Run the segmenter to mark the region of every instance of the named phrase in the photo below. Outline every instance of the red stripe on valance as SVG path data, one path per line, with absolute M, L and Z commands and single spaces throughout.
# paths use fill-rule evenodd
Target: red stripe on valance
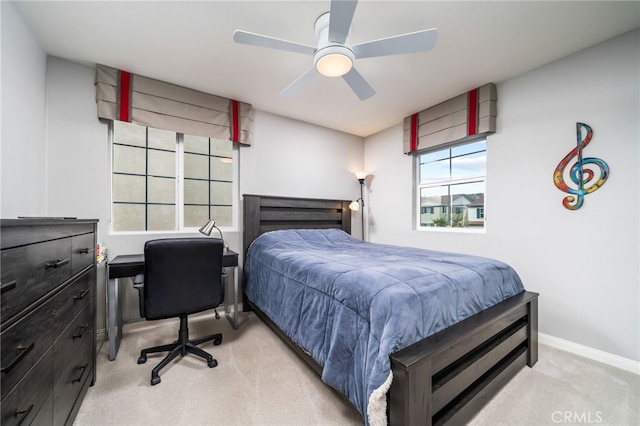
M 234 142 L 240 142 L 240 121 L 239 106 L 239 102 L 235 100 L 231 100 L 231 140 Z
M 417 113 L 411 116 L 410 141 L 410 147 L 411 152 L 413 152 L 417 150 L 417 146 L 418 122 L 418 115 Z
M 468 94 L 468 134 L 469 136 L 477 134 L 477 105 L 478 107 L 477 97 L 478 89 L 472 89 Z
M 130 122 L 130 108 L 131 102 L 130 98 L 131 88 L 131 73 L 124 71 L 120 71 L 120 101 L 119 120 L 121 121 Z

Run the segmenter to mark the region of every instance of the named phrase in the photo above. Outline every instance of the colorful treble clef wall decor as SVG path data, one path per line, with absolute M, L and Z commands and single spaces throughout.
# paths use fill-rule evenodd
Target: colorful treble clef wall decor
M 593 131 L 591 127 L 584 123 L 576 122 L 577 140 L 577 146 L 565 156 L 555 169 L 553 179 L 556 186 L 562 191 L 572 195 L 565 196 L 562 202 L 565 208 L 572 210 L 578 210 L 583 204 L 585 195 L 593 192 L 600 188 L 605 182 L 609 174 L 609 168 L 606 162 L 597 158 L 583 158 L 582 151 L 590 142 L 593 136 Z M 571 167 L 568 174 L 572 183 L 577 187 L 571 189 L 564 180 L 564 172 L 575 157 L 575 162 Z M 599 168 L 599 176 L 596 181 L 596 173 Z

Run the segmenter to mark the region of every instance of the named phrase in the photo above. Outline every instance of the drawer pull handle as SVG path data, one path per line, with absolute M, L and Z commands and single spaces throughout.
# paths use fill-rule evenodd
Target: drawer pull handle
M 87 254 L 90 253 L 90 248 L 83 248 L 79 250 L 79 253 L 83 254 Z
M 74 339 L 78 338 L 82 338 L 82 337 L 84 333 L 88 328 L 89 324 L 87 322 L 87 324 L 80 326 L 76 332 L 76 333 L 73 334 L 72 338 Z
M 5 293 L 5 292 L 16 288 L 17 282 L 16 280 L 15 280 L 8 283 L 0 285 L 0 293 Z
M 30 351 L 34 348 L 35 342 L 32 342 L 28 347 L 20 344 L 16 347 L 16 351 L 18 355 L 8 366 L 0 368 L 0 372 L 8 374 L 17 365 L 23 360 Z
M 18 425 L 22 423 L 22 422 L 28 415 L 34 406 L 32 403 L 27 409 L 24 409 L 20 407 L 17 408 L 15 412 L 15 418 L 17 419 L 21 417 L 20 422 L 19 420 Z
M 58 268 L 65 265 L 69 263 L 69 259 L 68 258 L 66 259 L 57 259 L 56 261 L 48 262 L 45 264 L 46 268 Z
M 80 300 L 84 298 L 88 293 L 89 295 L 90 290 L 88 289 L 84 289 L 80 295 L 74 296 L 75 301 L 76 300 Z
M 80 373 L 78 377 L 71 382 L 72 383 L 80 382 L 85 371 L 88 366 L 88 364 L 85 364 L 85 365 L 81 367 L 77 367 L 76 369 L 80 371 Z

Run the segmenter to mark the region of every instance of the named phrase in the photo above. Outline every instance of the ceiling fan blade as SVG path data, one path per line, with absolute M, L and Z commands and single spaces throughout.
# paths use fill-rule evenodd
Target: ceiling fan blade
M 236 30 L 233 35 L 234 41 L 238 43 L 261 47 L 263 47 L 309 55 L 314 55 L 316 48 L 314 47 L 276 38 L 272 37 L 240 30 Z
M 356 58 L 365 58 L 419 52 L 431 50 L 434 46 L 437 40 L 437 29 L 435 28 L 389 37 L 359 44 L 352 46 L 352 49 Z
M 280 95 L 286 97 L 290 97 L 296 95 L 303 87 L 307 85 L 319 74 L 315 67 L 312 67 L 282 91 L 281 90 Z
M 329 41 L 343 44 L 346 40 L 357 4 L 357 0 L 332 0 L 330 8 L 330 17 L 328 37 Z
M 361 101 L 368 99 L 376 93 L 375 91 L 355 68 L 351 68 L 351 69 L 347 74 L 343 75 L 343 78 L 349 85 Z

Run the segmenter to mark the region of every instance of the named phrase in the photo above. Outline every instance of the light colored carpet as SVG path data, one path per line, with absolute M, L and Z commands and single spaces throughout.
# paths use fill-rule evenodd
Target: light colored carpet
M 178 326 L 176 322 L 159 327 L 157 322 L 143 322 L 125 327 L 125 333 L 116 361 L 108 361 L 106 343 L 98 355 L 97 382 L 88 392 L 75 421 L 75 426 L 92 425 L 363 425 L 358 412 L 340 396 L 324 384 L 308 366 L 253 314 L 241 314 L 239 330 L 233 330 L 225 319 L 216 321 L 209 315 L 190 318 L 190 337 L 223 332 L 223 344 L 215 347 L 210 342 L 200 345 L 218 360 L 219 365 L 211 370 L 201 358 L 190 355 L 171 363 L 160 372 L 162 383 L 150 386 L 150 371 L 166 354 L 150 355 L 146 364 L 137 365 L 140 349 L 176 340 Z M 540 345 L 540 361 L 533 369 L 525 368 L 470 422 L 474 425 L 543 425 L 576 424 L 639 425 L 640 376 Z

